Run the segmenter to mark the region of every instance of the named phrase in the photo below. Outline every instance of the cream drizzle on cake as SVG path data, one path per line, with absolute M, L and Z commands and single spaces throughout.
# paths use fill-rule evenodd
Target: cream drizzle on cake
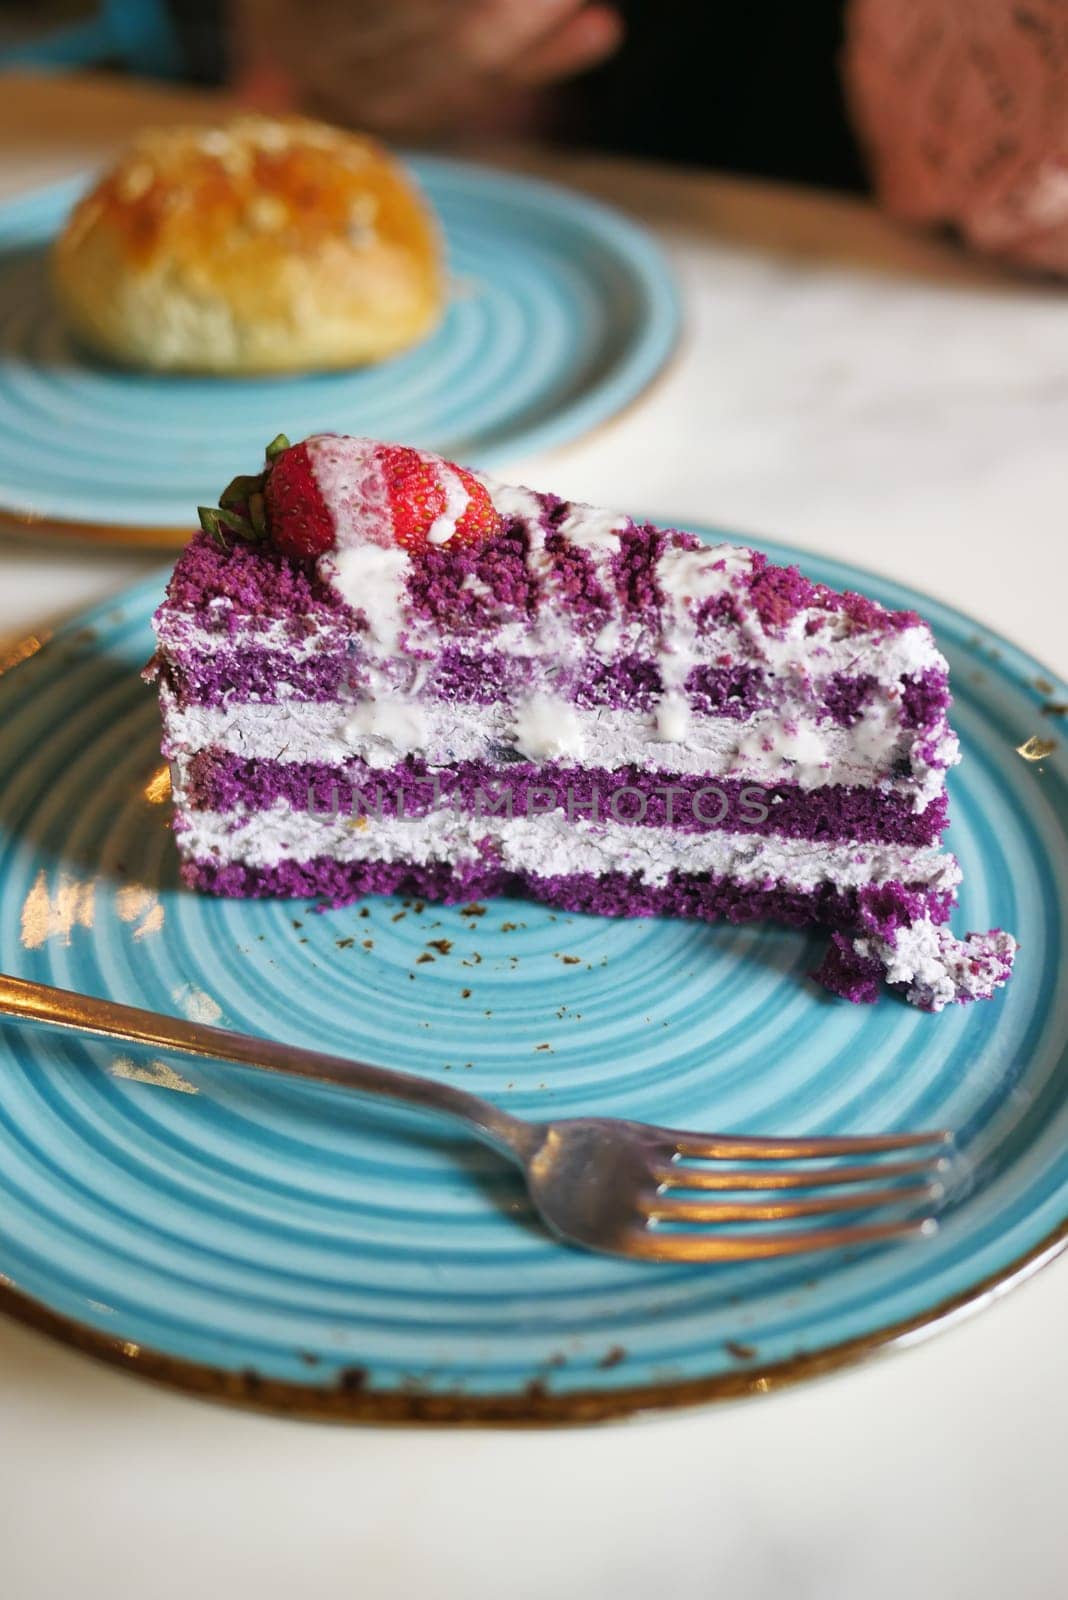
M 406 621 L 405 598 L 410 559 L 404 550 L 372 544 L 343 546 L 333 555 L 320 558 L 320 574 L 352 608 L 365 618 L 371 642 L 380 648 L 384 658 L 395 654 L 399 646 L 400 632 Z

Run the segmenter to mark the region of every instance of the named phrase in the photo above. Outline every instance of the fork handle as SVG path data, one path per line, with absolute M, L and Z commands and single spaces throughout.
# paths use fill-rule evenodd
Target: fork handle
M 478 1136 L 521 1161 L 541 1142 L 538 1125 L 519 1119 L 466 1091 L 419 1076 L 255 1036 L 250 1036 L 6 975 L 0 974 L 0 1017 L 64 1032 L 132 1043 L 334 1085 L 460 1119 Z

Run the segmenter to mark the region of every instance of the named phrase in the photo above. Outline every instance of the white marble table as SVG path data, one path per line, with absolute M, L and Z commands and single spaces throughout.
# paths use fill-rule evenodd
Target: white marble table
M 1068 1431 L 1068 1262 L 1060 1262 L 993 1308 L 914 1350 L 772 1398 L 591 1432 L 392 1432 L 292 1424 L 210 1408 L 127 1379 L 0 1321 L 0 1591 L 18 1600 L 227 1596 L 234 1600 L 332 1600 L 332 1596 L 567 1597 L 646 1600 L 657 1594 L 723 1595 L 731 1600 L 896 1600 L 900 1595 L 1060 1597 L 1068 1568 L 1064 1444 Z M 1057 671 L 1067 673 L 1068 292 L 1016 282 L 939 244 L 901 236 L 864 205 L 765 186 L 609 163 L 523 158 L 630 208 L 666 240 L 688 303 L 686 337 L 671 370 L 627 416 L 551 458 L 517 460 L 506 475 L 573 495 L 777 536 L 917 583 L 1020 641 Z M 0 195 L 95 160 L 137 122 L 175 114 L 162 94 L 97 81 L 33 87 L 7 82 L 0 97 Z M 0 540 L 0 644 L 140 575 L 151 559 Z

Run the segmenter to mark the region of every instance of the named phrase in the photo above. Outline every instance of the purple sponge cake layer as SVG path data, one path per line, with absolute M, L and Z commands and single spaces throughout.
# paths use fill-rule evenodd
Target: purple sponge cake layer
M 634 822 L 644 826 L 701 832 L 713 828 L 781 837 L 927 845 L 939 840 L 947 822 L 947 796 L 940 795 L 917 813 L 906 799 L 871 788 L 830 786 L 809 790 L 785 784 L 757 786 L 727 777 L 716 780 L 630 766 L 613 770 L 578 768 L 559 763 L 492 765 L 471 760 L 437 771 L 415 757 L 384 771 L 356 761 L 345 766 L 247 759 L 210 749 L 198 752 L 182 764 L 181 789 L 184 804 L 199 811 L 263 810 L 281 800 L 295 810 L 327 813 L 421 816 L 441 806 L 466 810 L 499 810 L 504 795 L 514 815 L 543 814 L 556 808 L 577 817 Z
M 245 702 L 278 703 L 283 700 L 326 702 L 359 698 L 366 690 L 366 668 L 350 651 L 299 656 L 248 644 L 238 651 L 175 651 L 161 673 L 181 703 L 208 706 Z M 554 692 L 577 705 L 649 712 L 665 690 L 657 664 L 632 654 L 609 660 L 587 655 L 555 674 Z M 528 689 L 533 670 L 529 662 L 494 651 L 477 654 L 450 646 L 425 667 L 424 697 L 486 706 L 506 695 L 514 699 Z M 780 701 L 774 680 L 758 667 L 736 662 L 727 666 L 697 664 L 688 673 L 682 688 L 694 714 L 744 720 L 761 710 L 778 708 Z M 901 677 L 900 726 L 918 732 L 939 728 L 949 702 L 948 675 L 929 668 L 918 677 Z M 811 711 L 844 728 L 855 725 L 878 692 L 877 682 L 870 674 L 839 673 L 810 698 Z
M 235 652 L 177 652 L 170 660 L 165 675 L 183 703 L 216 706 L 226 701 L 275 703 L 291 699 L 325 702 L 358 697 L 365 691 L 366 671 L 360 658 L 350 652 L 317 655 L 303 659 L 250 645 Z M 529 662 L 494 651 L 478 655 L 448 646 L 427 668 L 422 693 L 427 698 L 484 705 L 498 701 L 504 693 L 519 695 L 527 688 L 533 671 Z M 663 686 L 655 663 L 628 656 L 609 661 L 590 656 L 558 672 L 553 686 L 576 705 L 647 711 L 653 708 Z M 695 712 L 743 718 L 774 703 L 761 671 L 739 663 L 731 667 L 697 666 L 688 674 L 685 690 Z M 860 707 L 867 682 L 831 696 L 827 715 L 846 724 L 852 710 L 840 713 L 839 704 Z
M 544 875 L 506 871 L 493 862 L 429 863 L 364 860 L 350 863 L 324 857 L 301 862 L 289 861 L 267 866 L 193 859 L 183 864 L 182 877 L 190 887 L 228 897 L 317 898 L 337 907 L 371 894 L 409 894 L 449 904 L 504 895 L 523 895 L 566 911 L 625 917 L 664 915 L 713 922 L 771 920 L 797 927 L 816 925 L 862 930 L 871 924 L 866 902 L 874 896 L 871 890 L 839 889 L 825 882 L 811 891 L 785 885 L 751 886 L 709 876 L 673 874 L 665 884 L 653 885 L 625 873 Z M 941 924 L 949 914 L 951 895 L 918 886 L 889 882 L 880 885 L 882 912 L 894 924 L 921 916 Z
M 617 551 L 603 563 L 569 542 L 561 527 L 573 513 L 590 509 L 524 490 L 532 503 L 550 506 L 546 516 L 558 528 L 555 540 L 541 546 L 542 517 L 507 516 L 501 534 L 476 548 L 444 546 L 424 552 L 407 580 L 412 622 L 434 622 L 455 636 L 477 636 L 490 615 L 529 618 L 545 604 L 565 605 L 569 620 L 598 628 L 610 610 L 639 619 L 661 609 L 662 594 L 653 568 L 666 547 L 695 552 L 709 549 L 694 534 L 618 519 Z M 207 627 L 222 639 L 250 628 L 265 630 L 284 620 L 294 642 L 327 625 L 352 626 L 353 608 L 323 570 L 294 563 L 267 546 L 233 543 L 227 549 L 200 533 L 187 544 L 168 586 L 169 616 L 163 617 L 160 633 L 175 643 L 183 619 L 195 633 Z M 746 572 L 734 589 L 702 601 L 704 623 L 715 613 L 751 610 L 765 631 L 779 632 L 803 612 L 813 639 L 831 618 L 842 618 L 854 635 L 891 635 L 922 626 L 914 611 L 891 611 L 862 595 L 838 592 L 808 580 L 794 568 L 775 567 L 760 551 L 743 551 L 749 559 Z M 535 541 L 545 550 L 545 561 L 531 562 Z M 604 581 L 589 577 L 599 565 Z

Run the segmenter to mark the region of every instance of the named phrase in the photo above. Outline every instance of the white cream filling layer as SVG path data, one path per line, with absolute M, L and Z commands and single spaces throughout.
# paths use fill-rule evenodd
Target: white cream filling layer
M 776 883 L 806 891 L 828 882 L 844 889 L 894 880 L 947 891 L 961 880 L 956 859 L 938 849 L 852 843 L 837 844 L 724 832 L 696 834 L 616 822 L 570 821 L 563 812 L 513 817 L 454 812 L 442 807 L 423 817 L 319 816 L 278 802 L 270 809 L 249 814 L 184 811 L 180 768 L 175 796 L 183 822 L 179 840 L 184 856 L 264 866 L 323 857 L 346 861 L 476 862 L 484 857 L 487 840 L 507 870 L 547 876 L 620 871 L 655 886 L 664 883 L 672 872 L 728 876 L 744 887 Z
M 835 726 L 783 721 L 763 712 L 743 724 L 728 718 L 691 717 L 681 739 L 656 716 L 599 708 L 585 709 L 537 697 L 529 703 L 482 706 L 379 695 L 361 702 L 305 702 L 177 707 L 168 689 L 160 687 L 168 739 L 178 749 L 214 748 L 248 759 L 339 764 L 358 758 L 377 768 L 393 766 L 410 754 L 419 754 L 432 767 L 447 767 L 459 761 L 506 762 L 509 751 L 533 759 L 562 759 L 579 767 L 611 769 L 631 764 L 688 776 L 729 777 L 760 784 L 786 780 L 809 790 L 832 784 L 883 788 L 913 797 L 915 810 L 922 810 L 944 787 L 944 771 L 928 768 L 907 778 L 886 778 L 893 760 L 909 753 L 910 738 L 885 718 L 844 730 Z M 956 740 L 947 735 L 945 756 L 956 754 Z

